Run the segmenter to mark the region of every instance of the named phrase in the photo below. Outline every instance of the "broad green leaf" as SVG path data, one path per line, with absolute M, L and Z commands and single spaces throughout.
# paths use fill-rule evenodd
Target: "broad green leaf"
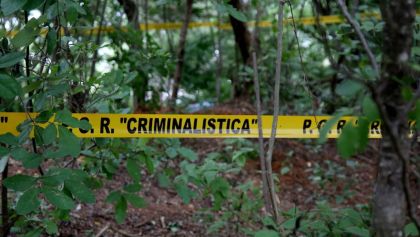
M 146 167 L 149 173 L 153 173 L 154 171 L 154 165 L 152 159 L 148 156 L 144 156 Z
M 17 137 L 16 137 L 12 134 L 9 132 L 8 133 L 1 135 L 0 136 L 0 143 L 7 144 L 5 145 L 17 146 L 19 145 Z
M 57 129 L 55 124 L 49 124 L 44 130 L 42 136 L 43 136 L 43 140 L 45 145 L 48 145 L 54 142 L 57 137 Z
M 47 34 L 46 38 L 47 42 L 47 53 L 51 55 L 52 54 L 53 54 L 55 49 L 57 45 L 57 34 L 54 30 L 50 29 Z
M 350 227 L 346 228 L 346 232 L 347 232 L 356 236 L 367 237 L 371 236 L 370 235 L 369 230 L 362 228 L 354 226 L 352 227 Z
M 333 126 L 336 125 L 340 118 L 347 114 L 349 114 L 349 112 L 348 110 L 344 110 L 339 112 L 330 119 L 324 124 L 320 130 L 320 135 L 318 141 L 320 143 L 324 143 L 327 139 L 327 135 Z
M 79 181 L 72 180 L 68 180 L 66 181 L 65 182 L 65 187 L 70 190 L 71 193 L 78 199 L 83 202 L 88 203 L 94 203 L 95 201 L 95 196 L 93 193 L 83 182 Z
M 186 158 L 191 161 L 194 161 L 198 159 L 197 153 L 192 150 L 188 148 L 183 147 L 179 147 L 181 148 L 178 148 L 178 153 L 182 156 Z
M 293 217 L 295 218 L 289 218 L 291 219 L 287 220 L 281 224 L 282 227 L 287 230 L 291 230 L 295 228 L 297 219 L 297 217 Z
M 4 180 L 3 184 L 9 189 L 11 189 L 17 191 L 24 191 L 30 188 L 35 185 L 36 181 L 36 179 L 35 177 L 19 174 L 12 176 Z
M 37 228 L 35 229 L 34 229 L 28 232 L 24 235 L 21 237 L 38 237 L 42 234 L 42 230 L 41 228 Z
M 279 237 L 279 235 L 276 231 L 267 229 L 262 229 L 264 230 L 260 230 L 255 233 L 254 237 Z
M 48 201 L 59 209 L 68 210 L 75 208 L 75 204 L 73 200 L 68 196 L 61 191 L 54 189 L 46 187 L 45 186 L 42 190 L 45 196 Z
M 166 148 L 165 152 L 168 157 L 170 158 L 174 158 L 176 157 L 178 153 L 177 154 L 177 149 L 176 149 L 173 147 L 170 147 Z
M 52 113 L 54 112 L 48 111 L 44 111 L 42 112 L 33 120 L 37 123 L 45 123 L 49 121 L 54 114 Z
M 126 164 L 126 168 L 128 173 L 133 180 L 135 182 L 139 182 L 141 177 L 140 172 L 139 165 L 138 165 L 136 160 L 128 158 Z
M 419 236 L 419 230 L 417 229 L 415 224 L 414 223 L 411 223 L 407 224 L 404 228 L 404 233 L 406 237 L 417 236 Z
M 46 219 L 44 219 L 43 224 L 44 227 L 46 231 L 49 235 L 57 234 L 58 232 L 58 227 L 56 223 L 50 220 Z
M 26 4 L 28 0 L 2 0 L 0 5 L 3 13 L 6 17 L 7 16 L 17 11 L 22 9 L 25 4 Z
M 124 187 L 124 191 L 131 193 L 135 193 L 140 191 L 141 189 L 141 185 L 137 183 L 132 183 L 134 184 L 129 184 Z
M 47 0 L 27 0 L 27 3 L 24 5 L 23 9 L 29 11 L 37 8 L 41 6 L 41 4 L 42 4 Z
M 125 199 L 133 206 L 137 208 L 142 208 L 146 207 L 146 203 L 144 199 L 133 193 L 128 193 L 124 194 Z
M 225 5 L 226 9 L 231 16 L 240 21 L 245 22 L 247 21 L 247 19 L 243 12 L 239 11 L 235 8 L 230 5 Z
M 62 126 L 58 126 L 59 136 L 59 140 L 58 138 L 59 144 L 58 143 L 59 148 L 58 153 L 59 153 L 59 157 L 63 157 L 69 155 L 73 157 L 77 157 L 80 154 L 81 150 L 80 140 L 72 133 L 66 128 Z
M 191 200 L 191 198 L 195 196 L 195 195 L 192 190 L 189 189 L 186 184 L 185 184 L 181 182 L 175 184 L 175 188 L 178 194 L 182 199 L 185 204 L 188 204 Z
M 115 218 L 118 224 L 124 223 L 123 222 L 126 216 L 127 212 L 127 200 L 123 197 L 121 197 L 115 206 Z
M 118 201 L 122 196 L 121 192 L 119 191 L 115 191 L 111 192 L 108 196 L 107 195 L 106 202 L 110 203 L 114 203 Z
M 70 111 L 66 109 L 60 111 L 56 113 L 55 121 L 56 121 L 60 122 L 74 128 L 80 128 L 86 130 L 87 130 L 91 129 L 91 125 L 85 120 L 81 120 L 81 121 L 73 117 Z
M 22 94 L 22 91 L 20 83 L 16 81 L 16 80 L 9 76 L 4 74 L 0 74 L 0 98 L 2 98 L 6 100 L 11 100 L 18 96 Z
M 11 41 L 14 47 L 16 48 L 29 46 L 35 39 L 38 35 L 39 31 L 39 28 L 33 26 L 33 23 L 31 24 L 30 25 L 28 21 L 28 24 L 21 30 L 15 35 Z M 32 22 L 36 22 L 37 23 L 36 19 L 31 19 Z
M 371 121 L 372 121 L 376 120 L 380 118 L 377 106 L 373 100 L 368 96 L 366 96 L 363 100 L 362 106 L 364 115 Z
M 164 173 L 159 173 L 157 174 L 158 182 L 159 186 L 163 188 L 168 188 L 170 186 L 171 182 L 168 176 Z
M 338 85 L 336 90 L 337 94 L 338 94 L 344 97 L 351 97 L 355 95 L 363 89 L 363 85 L 357 82 L 350 80 L 345 80 Z
M 0 68 L 5 68 L 10 67 L 18 63 L 25 57 L 25 53 L 23 52 L 12 52 L 1 56 L 0 59 Z
M 24 167 L 29 169 L 33 168 L 37 168 L 42 162 L 43 161 L 43 157 L 41 155 L 26 151 L 25 149 L 21 148 L 17 148 L 13 150 L 12 149 L 11 156 L 16 160 L 21 161 Z
M 33 189 L 29 189 L 21 195 L 16 205 L 16 212 L 21 215 L 25 215 L 36 210 L 40 205 L 40 201 L 39 200 L 38 195 L 40 192 L 40 190 L 36 188 L 31 188 Z

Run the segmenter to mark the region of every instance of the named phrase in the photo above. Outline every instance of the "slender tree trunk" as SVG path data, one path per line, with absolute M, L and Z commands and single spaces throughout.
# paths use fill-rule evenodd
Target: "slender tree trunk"
M 233 17 L 229 16 L 230 21 L 234 34 L 236 44 L 240 52 L 242 59 L 242 63 L 250 67 L 252 66 L 252 59 L 250 51 L 251 49 L 251 43 L 252 37 L 250 32 L 245 22 L 240 21 Z M 242 97 L 247 97 L 249 94 L 250 88 L 252 88 L 252 82 L 247 82 L 243 83 L 239 81 L 232 83 L 237 86 L 235 86 L 234 96 L 235 98 Z M 228 3 L 241 12 L 242 8 L 241 0 L 231 0 Z M 236 80 L 240 80 L 239 76 Z
M 184 63 L 185 47 L 188 30 L 188 26 L 191 18 L 192 12 L 192 10 L 193 0 L 187 0 L 186 3 L 186 8 L 184 21 L 180 32 L 180 36 L 179 40 L 177 56 L 177 62 L 173 80 L 174 80 L 172 89 L 171 104 L 172 109 L 174 109 L 176 104 L 176 101 L 178 94 L 180 83 L 182 76 L 182 72 Z
M 383 48 L 383 59 L 381 67 L 381 79 L 378 86 L 378 96 L 383 101 L 382 108 L 382 118 L 389 120 L 389 126 L 385 126 L 383 136 L 380 152 L 380 158 L 373 200 L 373 222 L 377 236 L 386 237 L 403 236 L 403 229 L 406 222 L 407 212 L 407 206 L 410 202 L 409 201 L 406 184 L 404 180 L 406 169 L 404 162 L 408 160 L 409 155 L 409 147 L 407 119 L 407 115 L 401 112 L 406 103 L 402 98 L 401 89 L 403 85 L 399 81 L 404 81 L 407 76 L 404 70 L 404 66 L 408 63 L 411 53 L 413 28 L 413 24 L 415 19 L 415 1 L 404 1 L 406 0 L 392 1 L 387 1 L 381 1 L 381 13 L 385 23 L 383 34 L 384 39 Z

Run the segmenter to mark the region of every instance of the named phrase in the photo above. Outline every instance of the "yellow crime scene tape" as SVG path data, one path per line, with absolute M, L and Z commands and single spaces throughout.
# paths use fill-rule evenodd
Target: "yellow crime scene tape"
M 338 24 L 346 21 L 342 15 L 329 15 L 328 16 L 296 18 L 294 22 L 298 25 L 314 25 L 318 22 L 321 24 Z M 116 27 L 114 26 L 103 26 L 101 27 L 78 27 L 70 28 L 69 30 L 71 34 L 91 35 L 96 35 L 100 31 L 104 33 L 110 33 L 118 31 L 129 31 L 127 26 Z M 155 22 L 146 24 L 139 24 L 139 29 L 143 31 L 150 30 L 177 30 L 181 28 L 183 23 L 181 22 L 165 22 L 161 23 Z M 232 28 L 230 23 L 206 22 L 189 22 L 189 28 L 216 27 L 220 29 L 227 30 L 233 29 Z M 380 13 L 374 12 L 359 13 L 359 21 L 365 21 L 370 19 L 381 20 L 381 16 Z M 274 26 L 277 24 L 271 21 L 262 21 L 257 24 L 262 28 L 269 28 Z M 13 37 L 20 31 L 12 30 L 7 32 L 7 36 Z M 294 23 L 292 18 L 287 18 L 282 21 L 285 25 Z M 43 28 L 39 33 L 44 36 L 48 33 L 48 28 Z M 248 22 L 247 25 L 251 27 L 255 27 L 255 22 Z M 420 10 L 417 10 L 415 14 L 420 15 Z M 61 34 L 65 33 L 63 28 L 61 28 Z
M 86 120 L 93 126 L 89 131 L 78 128 L 70 128 L 75 135 L 82 138 L 186 138 L 258 138 L 258 124 L 257 115 L 218 115 L 180 114 L 113 114 L 73 113 L 73 117 L 80 120 Z M 318 138 L 320 128 L 333 116 L 279 116 L 277 130 L 276 138 Z M 0 112 L 0 134 L 11 133 L 18 136 L 17 126 L 26 120 L 33 120 L 37 117 L 38 113 L 6 112 Z M 330 138 L 337 138 L 340 134 L 345 124 L 349 122 L 357 123 L 357 117 L 341 117 L 331 129 L 327 136 Z M 262 116 L 262 122 L 263 136 L 266 138 L 270 137 L 273 116 Z M 369 138 L 381 138 L 380 121 L 375 121 L 370 124 L 369 133 Z M 55 118 L 51 118 L 49 122 L 36 125 L 44 127 L 53 122 Z M 410 126 L 414 126 L 415 121 L 411 121 Z

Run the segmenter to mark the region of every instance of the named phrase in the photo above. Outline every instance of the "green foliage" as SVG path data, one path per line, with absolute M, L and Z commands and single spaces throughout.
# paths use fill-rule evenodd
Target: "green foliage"
M 15 98 L 16 96 L 20 96 L 22 92 L 20 84 L 13 78 L 9 76 L 4 74 L 0 74 L 0 98 L 2 98 L 6 100 L 11 100 Z

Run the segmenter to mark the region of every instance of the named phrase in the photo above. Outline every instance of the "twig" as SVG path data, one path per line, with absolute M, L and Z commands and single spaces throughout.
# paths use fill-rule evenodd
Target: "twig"
M 274 186 L 274 182 L 272 172 L 272 157 L 276 136 L 278 119 L 279 111 L 279 102 L 281 70 L 282 57 L 283 45 L 283 12 L 285 1 L 283 0 L 279 0 L 278 15 L 278 23 L 277 46 L 276 65 L 274 93 L 274 105 L 273 120 L 272 124 L 271 135 L 269 139 L 269 146 L 266 159 L 267 170 L 269 178 L 270 193 L 272 201 L 274 216 L 276 221 L 280 220 L 276 201 L 276 196 Z
M 131 237 L 138 237 L 142 235 L 140 234 L 132 234 L 119 229 L 112 226 L 111 225 L 111 229 L 115 231 L 124 236 Z
M 102 236 L 102 235 L 105 231 L 109 229 L 110 225 L 110 223 L 107 223 L 95 236 L 95 237 L 99 237 Z
M 265 160 L 264 143 L 262 127 L 262 113 L 260 97 L 260 93 L 259 80 L 257 62 L 257 58 L 256 53 L 254 50 L 252 53 L 253 64 L 254 78 L 254 86 L 256 98 L 258 129 L 259 154 L 260 160 L 262 179 L 263 183 L 262 184 L 266 211 L 272 213 L 272 206 L 269 191 L 268 181 L 266 173 L 267 171 Z
M 373 68 L 375 70 L 376 76 L 379 76 L 380 70 L 380 69 L 372 52 L 362 32 L 358 23 L 353 19 L 348 10 L 343 0 L 337 0 L 338 3 L 345 17 L 355 31 L 357 35 L 363 46 L 363 47 L 367 54 Z

